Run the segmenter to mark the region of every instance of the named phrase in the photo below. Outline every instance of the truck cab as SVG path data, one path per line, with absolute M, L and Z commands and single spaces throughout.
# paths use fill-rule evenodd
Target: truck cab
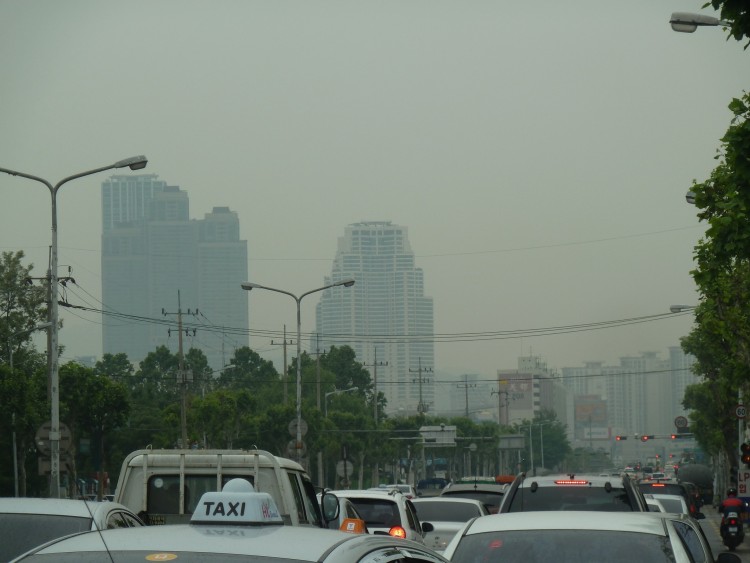
M 221 491 L 224 485 L 233 478 L 246 479 L 257 491 L 270 494 L 276 503 L 284 523 L 288 525 L 325 526 L 312 481 L 301 465 L 289 459 L 278 457 L 264 450 L 185 450 L 177 449 L 155 450 L 146 449 L 135 451 L 128 455 L 123 462 L 113 500 L 130 508 L 149 524 L 188 523 L 203 493 Z

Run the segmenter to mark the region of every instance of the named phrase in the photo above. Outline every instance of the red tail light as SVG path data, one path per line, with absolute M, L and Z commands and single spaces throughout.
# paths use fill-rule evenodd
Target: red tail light
M 738 524 L 738 520 L 733 518 L 729 520 L 728 525 L 733 526 L 737 526 Z
M 590 483 L 586 480 L 554 480 L 555 484 L 560 485 L 586 485 Z
M 403 539 L 407 538 L 406 537 L 406 532 L 404 528 L 400 526 L 395 526 L 390 528 L 389 532 L 388 532 L 391 536 Z

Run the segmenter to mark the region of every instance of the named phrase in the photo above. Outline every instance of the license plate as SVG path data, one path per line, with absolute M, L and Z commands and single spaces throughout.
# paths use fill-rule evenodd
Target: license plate
M 728 527 L 728 532 L 731 533 L 736 533 L 738 532 L 738 528 L 733 526 L 729 526 L 731 527 Z

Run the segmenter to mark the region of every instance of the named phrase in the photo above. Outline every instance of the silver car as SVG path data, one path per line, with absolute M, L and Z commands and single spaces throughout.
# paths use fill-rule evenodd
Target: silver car
M 442 554 L 453 563 L 472 563 L 476 561 L 523 561 L 527 563 L 578 563 L 586 561 L 605 561 L 609 563 L 653 562 L 664 563 L 691 563 L 696 561 L 726 563 L 740 563 L 739 556 L 729 553 L 722 553 L 715 559 L 697 521 L 685 515 L 643 512 L 557 511 L 507 513 L 476 518 L 465 525 L 457 534 Z
M 85 531 L 119 528 L 140 527 L 144 525 L 137 515 L 121 504 L 110 502 L 92 502 L 81 500 L 38 498 L 0 498 L 0 530 L 2 530 L 0 545 L 0 561 L 8 561 L 30 549 L 53 539 Z
M 188 524 L 179 524 L 82 533 L 50 542 L 23 555 L 17 561 L 25 563 L 97 563 L 101 562 L 140 563 L 147 561 L 173 561 L 183 563 L 204 563 L 208 561 L 239 562 L 351 563 L 364 563 L 406 561 L 413 563 L 447 563 L 446 559 L 421 544 L 387 535 L 354 534 L 305 526 L 287 526 L 273 498 L 269 493 L 256 492 L 244 478 L 228 482 L 221 492 L 204 492 Z
M 485 504 L 478 500 L 459 497 L 430 497 L 412 500 L 420 521 L 428 521 L 433 525 L 433 530 L 425 533 L 424 539 L 425 545 L 440 553 L 444 551 L 450 541 L 466 522 L 473 518 L 490 514 Z

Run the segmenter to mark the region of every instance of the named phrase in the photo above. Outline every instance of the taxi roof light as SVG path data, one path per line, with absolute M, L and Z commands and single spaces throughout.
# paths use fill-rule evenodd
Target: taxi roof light
M 207 492 L 202 495 L 191 519 L 191 524 L 252 525 L 283 525 L 283 520 L 273 498 L 270 494 L 262 492 L 256 492 L 251 484 L 246 479 L 236 478 L 227 482 L 221 492 Z

